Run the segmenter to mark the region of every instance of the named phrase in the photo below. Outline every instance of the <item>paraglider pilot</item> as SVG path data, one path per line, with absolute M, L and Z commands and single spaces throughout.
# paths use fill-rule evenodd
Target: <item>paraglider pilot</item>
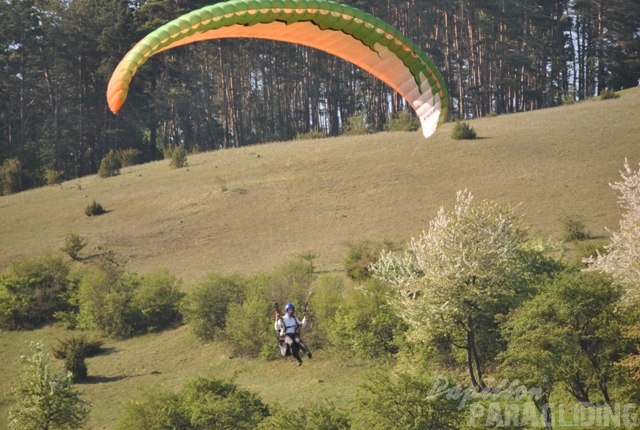
M 276 331 L 279 335 L 279 342 L 282 356 L 292 355 L 298 361 L 298 366 L 302 366 L 302 360 L 300 356 L 300 349 L 306 352 L 308 359 L 313 356 L 307 347 L 302 341 L 300 335 L 300 330 L 306 327 L 307 322 L 306 313 L 303 313 L 303 317 L 300 321 L 295 315 L 295 308 L 292 303 L 288 303 L 285 307 L 285 315 L 281 316 L 277 310 L 275 314 L 276 318 L 274 326 Z

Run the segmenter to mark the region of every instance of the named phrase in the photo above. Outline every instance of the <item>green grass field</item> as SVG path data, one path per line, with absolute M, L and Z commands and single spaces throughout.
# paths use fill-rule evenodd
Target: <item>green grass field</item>
M 640 163 L 640 88 L 622 92 L 618 99 L 602 101 L 594 100 L 561 107 L 470 121 L 480 137 L 472 142 L 451 140 L 452 123 L 446 124 L 428 141 L 419 133 L 384 133 L 362 136 L 279 143 L 191 155 L 188 168 L 172 169 L 167 160 L 125 168 L 119 176 L 106 179 L 92 176 L 0 198 L 0 269 L 20 257 L 60 250 L 67 232 L 77 232 L 89 242 L 79 256 L 88 257 L 112 250 L 128 270 L 143 274 L 165 268 L 183 280 L 185 289 L 208 272 L 251 273 L 267 270 L 299 253 L 311 251 L 317 254 L 318 271 L 339 272 L 349 244 L 363 240 L 391 240 L 400 245 L 423 231 L 442 205 L 451 206 L 459 189 L 470 189 L 478 199 L 490 199 L 517 206 L 532 230 L 559 240 L 563 235 L 562 217 L 581 217 L 592 236 L 601 241 L 609 237 L 606 228 L 617 229 L 620 211 L 609 183 L 619 180 L 625 157 L 633 167 Z M 231 358 L 221 343 L 201 345 L 185 327 L 123 341 L 106 340 L 110 353 L 87 360 L 91 381 L 78 387 L 92 404 L 91 429 L 113 428 L 124 400 L 139 397 L 140 390 L 155 384 L 173 388 L 198 375 L 217 375 L 259 393 L 266 402 L 278 401 L 282 388 L 296 389 L 295 406 L 331 397 L 338 406 L 347 403 L 373 363 L 347 363 L 321 350 L 299 370 L 292 363 L 252 361 Z M 51 345 L 66 332 L 52 326 L 37 331 L 0 333 L 0 428 L 4 428 L 19 355 L 29 352 L 29 341 L 42 340 Z M 109 212 L 97 217 L 87 217 L 83 210 L 95 199 Z

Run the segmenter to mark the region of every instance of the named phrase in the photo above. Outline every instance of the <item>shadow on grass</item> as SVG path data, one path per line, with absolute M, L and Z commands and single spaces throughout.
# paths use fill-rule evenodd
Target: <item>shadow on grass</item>
M 129 375 L 105 376 L 101 376 L 95 375 L 97 376 L 88 376 L 78 383 L 83 384 L 98 384 L 114 382 L 120 381 L 130 377 Z

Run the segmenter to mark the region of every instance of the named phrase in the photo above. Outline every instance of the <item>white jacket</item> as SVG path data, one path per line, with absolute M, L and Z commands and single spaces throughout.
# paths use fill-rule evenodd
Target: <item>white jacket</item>
M 294 316 L 290 317 L 288 315 L 284 315 L 277 319 L 274 325 L 275 329 L 280 335 L 291 334 L 295 334 L 298 327 L 305 328 L 307 323 L 306 315 L 301 321 Z

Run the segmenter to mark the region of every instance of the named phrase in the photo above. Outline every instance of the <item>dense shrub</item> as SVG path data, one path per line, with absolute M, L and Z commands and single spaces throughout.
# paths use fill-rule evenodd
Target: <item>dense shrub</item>
M 22 169 L 22 165 L 19 159 L 15 158 L 8 158 L 0 166 L 0 195 L 8 195 L 20 191 L 20 181 Z
M 345 272 L 350 279 L 358 281 L 365 281 L 371 277 L 369 269 L 372 263 L 377 261 L 382 251 L 392 249 L 392 243 L 379 243 L 366 240 L 353 244 L 349 244 L 347 256 L 344 261 Z
M 452 138 L 456 140 L 469 140 L 476 139 L 476 132 L 467 122 L 461 121 L 457 121 L 453 129 Z
M 434 380 L 405 374 L 393 375 L 378 373 L 370 376 L 368 383 L 360 387 L 356 396 L 351 428 L 371 430 L 384 429 L 428 429 L 457 430 L 464 427 L 466 416 L 466 410 L 459 408 L 460 403 L 460 396 L 433 395 Z
M 328 334 L 332 327 L 332 322 L 339 308 L 342 304 L 343 296 L 345 290 L 344 279 L 342 276 L 332 275 L 323 275 L 314 282 L 311 288 L 313 294 L 310 298 L 308 306 L 309 324 L 307 328 L 303 334 L 306 344 L 313 347 L 322 347 L 328 344 Z
M 586 230 L 586 226 L 584 222 L 581 218 L 577 217 L 570 217 L 568 216 L 561 219 L 564 229 L 564 239 L 568 241 L 579 240 L 585 240 L 591 237 L 590 233 Z
M 62 339 L 58 339 L 58 343 L 51 348 L 51 353 L 55 358 L 65 360 L 70 350 L 81 348 L 83 349 L 86 357 L 92 357 L 101 354 L 103 351 L 103 341 L 99 339 L 87 337 L 86 335 L 72 335 Z
M 602 100 L 615 99 L 621 96 L 614 90 L 605 90 L 600 94 L 599 99 Z
M 141 154 L 140 150 L 132 148 L 118 150 L 117 157 L 122 167 L 125 167 L 133 165 L 137 163 L 139 158 Z
M 329 402 L 324 403 L 308 404 L 303 407 L 292 410 L 281 408 L 271 411 L 271 415 L 262 421 L 256 429 L 260 430 L 283 429 L 287 428 L 312 429 L 351 430 L 349 411 L 342 410 L 335 407 L 335 405 Z
M 415 114 L 412 110 L 403 110 L 405 111 L 400 111 L 393 114 L 390 119 L 387 123 L 385 127 L 387 131 L 415 131 L 420 128 L 420 124 L 419 120 Z
M 47 185 L 53 185 L 60 184 L 62 181 L 64 176 L 64 172 L 62 171 L 52 169 L 48 168 L 45 168 L 43 174 L 45 181 Z
M 139 311 L 143 319 L 142 324 L 143 330 L 148 331 L 158 331 L 179 324 L 182 320 L 182 314 L 180 309 L 181 303 L 185 295 L 180 289 L 180 282 L 172 275 L 166 271 L 161 271 L 143 277 L 139 287 L 135 290 L 133 299 L 135 308 Z
M 80 399 L 79 393 L 73 386 L 71 377 L 67 373 L 54 368 L 49 364 L 50 356 L 45 350 L 42 343 L 38 342 L 33 346 L 34 352 L 32 356 L 22 356 L 17 383 L 13 391 L 13 404 L 9 410 L 8 419 L 9 429 L 15 430 L 38 429 L 74 429 L 83 427 L 89 414 L 89 405 Z
M 356 135 L 367 134 L 371 132 L 371 130 L 366 120 L 365 113 L 359 113 L 350 116 L 347 118 L 343 126 L 343 134 L 348 135 Z
M 100 166 L 98 172 L 98 176 L 104 178 L 115 176 L 120 174 L 121 163 L 116 153 L 112 149 L 102 158 Z
M 170 158 L 170 166 L 177 168 L 181 168 L 187 166 L 187 153 L 185 148 L 181 146 L 178 146 L 167 151 L 168 157 L 166 158 Z
M 129 402 L 118 424 L 117 429 L 145 428 L 162 429 L 166 428 L 195 429 L 255 429 L 257 425 L 269 415 L 269 409 L 256 394 L 246 390 L 239 389 L 236 385 L 213 378 L 197 378 L 187 383 L 183 390 L 176 394 L 161 390 L 157 388 L 147 391 L 142 399 Z
M 0 328 L 12 330 L 36 328 L 54 321 L 54 313 L 65 310 L 67 305 L 64 299 L 64 295 L 70 285 L 69 274 L 69 267 L 61 257 L 48 254 L 40 257 L 22 259 L 13 264 L 0 278 Z
M 74 232 L 68 232 L 65 237 L 65 241 L 64 246 L 60 249 L 64 252 L 71 258 L 76 261 L 79 252 L 86 246 L 87 242 L 78 234 Z
M 82 343 L 76 343 L 71 345 L 66 352 L 64 359 L 64 366 L 67 371 L 71 373 L 73 382 L 78 382 L 87 378 L 88 374 L 87 366 L 85 360 L 86 356 L 86 352 Z
M 316 278 L 315 272 L 315 268 L 311 259 L 300 256 L 284 263 L 278 266 L 262 281 L 268 293 L 268 298 L 279 303 L 282 306 L 288 302 L 293 302 L 299 310 L 308 296 L 311 289 L 312 284 Z
M 226 318 L 228 309 L 231 304 L 240 304 L 244 297 L 244 280 L 237 276 L 228 276 L 212 273 L 192 289 L 186 298 L 183 307 L 185 319 L 191 331 L 202 341 L 211 341 L 225 328 Z
M 93 201 L 93 202 L 85 208 L 85 214 L 88 216 L 97 216 L 105 213 L 106 212 L 103 206 L 99 203 L 94 200 Z
M 348 355 L 358 356 L 368 358 L 377 357 L 397 353 L 396 337 L 401 335 L 406 329 L 404 322 L 394 311 L 388 300 L 390 292 L 387 286 L 375 279 L 370 279 L 365 285 L 350 290 L 342 300 L 342 304 L 331 322 L 328 335 L 330 342 Z
M 276 352 L 275 333 L 273 327 L 272 306 L 261 297 L 253 296 L 248 298 L 242 303 L 233 303 L 229 305 L 224 332 L 230 344 L 231 349 L 235 355 L 241 356 L 254 357 L 261 355 L 265 358 L 272 358 Z
M 127 337 L 144 332 L 143 314 L 135 305 L 134 299 L 136 290 L 140 284 L 140 278 L 133 273 L 115 274 L 102 270 L 96 269 L 85 274 L 81 280 L 78 294 L 79 298 L 79 306 L 78 327 L 88 329 L 98 329 L 109 335 L 120 337 Z
M 328 135 L 325 131 L 319 130 L 314 130 L 304 133 L 297 133 L 295 137 L 296 140 L 305 140 L 320 139 L 328 137 Z
M 182 314 L 180 310 L 181 302 L 184 296 L 175 277 L 164 271 L 142 277 L 134 273 L 124 273 L 105 267 L 87 271 L 82 277 L 77 296 L 78 309 L 77 326 L 84 329 L 98 329 L 109 335 L 124 338 L 170 327 L 181 322 Z

